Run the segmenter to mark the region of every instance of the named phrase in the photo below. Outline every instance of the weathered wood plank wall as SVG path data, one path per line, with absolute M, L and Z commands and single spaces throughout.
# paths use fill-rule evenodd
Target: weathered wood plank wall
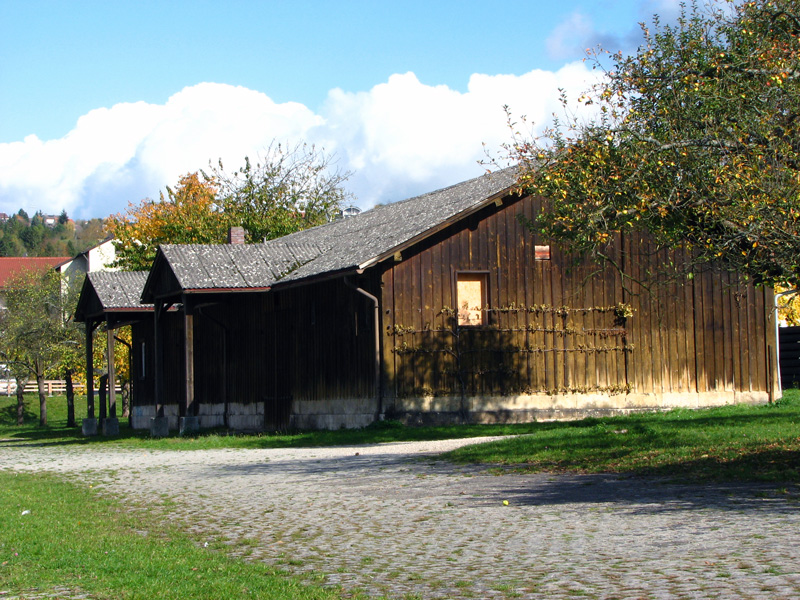
M 645 236 L 625 235 L 611 251 L 624 271 L 588 263 L 577 264 L 553 246 L 549 260 L 534 260 L 534 246 L 547 244 L 525 228 L 517 216 L 533 219 L 540 203 L 527 199 L 507 199 L 502 208 L 492 206 L 403 253 L 401 262 L 388 261 L 382 272 L 384 319 L 383 352 L 386 396 L 398 398 L 460 394 L 462 388 L 470 397 L 538 392 L 585 392 L 692 393 L 714 391 L 770 391 L 766 348 L 770 338 L 766 307 L 771 304 L 771 292 L 754 288 L 730 273 L 699 272 L 670 279 L 653 275 L 665 261 L 684 262 L 684 253 L 656 249 Z M 488 327 L 456 328 L 452 309 L 457 307 L 455 276 L 458 272 L 486 272 L 488 285 Z M 632 315 L 622 319 L 615 306 L 632 308 Z
M 779 331 L 781 383 L 784 389 L 791 388 L 800 387 L 800 326 L 793 326 L 789 327 L 782 327 Z
M 370 302 L 339 279 L 277 292 L 261 293 L 219 293 L 193 297 L 194 328 L 195 400 L 199 405 L 229 402 L 245 405 L 289 399 L 312 400 L 347 398 L 371 398 L 375 396 L 374 367 L 374 318 Z M 184 392 L 185 359 L 182 316 L 170 313 L 164 326 L 165 402 L 180 405 Z M 134 360 L 134 376 L 136 380 L 136 403 L 140 405 L 152 404 L 154 366 L 152 321 L 135 326 L 136 347 L 145 342 L 147 360 L 143 377 L 139 358 Z M 361 282 L 377 291 L 375 282 Z M 267 405 L 265 413 L 276 412 Z
M 155 371 L 154 328 L 152 315 L 132 324 L 132 404 L 136 406 L 154 406 Z M 172 398 L 179 398 L 183 392 L 184 363 L 183 356 L 183 316 L 171 311 L 162 318 L 162 325 L 164 333 L 164 387 L 166 403 L 172 403 Z

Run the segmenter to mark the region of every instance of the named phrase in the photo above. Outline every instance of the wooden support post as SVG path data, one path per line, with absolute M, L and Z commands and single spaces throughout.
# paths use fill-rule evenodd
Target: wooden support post
M 99 386 L 99 416 L 101 424 L 107 419 L 107 398 L 108 380 L 108 376 L 104 374 L 100 377 Z
M 156 417 L 164 417 L 163 394 L 163 341 L 161 338 L 161 329 L 160 325 L 162 314 L 164 310 L 164 303 L 157 299 L 154 305 L 154 400 L 156 407 Z
M 95 418 L 94 392 L 93 381 L 93 333 L 94 327 L 91 321 L 87 320 L 86 325 L 86 381 L 87 403 L 87 418 L 91 419 Z
M 109 401 L 109 416 L 112 418 L 116 418 L 115 371 L 114 358 L 114 331 L 107 325 L 107 363 L 108 381 L 109 389 L 108 393 Z
M 770 403 L 774 402 L 782 397 L 779 363 L 778 348 L 779 343 L 777 326 L 778 312 L 777 314 L 775 294 L 773 289 L 764 286 L 763 291 L 765 297 L 764 304 L 766 308 L 765 323 L 765 330 L 767 361 L 767 390 Z
M 193 315 L 185 301 L 184 304 L 184 310 L 185 356 L 185 370 L 186 374 L 185 387 L 185 394 L 183 410 L 183 416 L 195 416 L 196 412 L 195 408 L 194 387 L 194 340 Z

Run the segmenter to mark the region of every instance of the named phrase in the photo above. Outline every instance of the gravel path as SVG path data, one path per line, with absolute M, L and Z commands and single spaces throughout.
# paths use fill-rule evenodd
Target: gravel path
M 443 442 L 403 443 L 317 449 L 196 451 L 192 452 L 106 450 L 26 446 L 0 440 L 0 468 L 53 471 L 88 480 L 120 498 L 162 505 L 169 515 L 208 543 L 229 542 L 232 553 L 282 566 L 290 571 L 324 573 L 326 583 L 394 598 L 653 598 L 800 599 L 800 488 L 769 485 L 676 485 L 657 479 L 575 475 L 491 475 L 476 467 L 458 467 L 433 459 L 437 453 L 477 440 L 455 440 Z

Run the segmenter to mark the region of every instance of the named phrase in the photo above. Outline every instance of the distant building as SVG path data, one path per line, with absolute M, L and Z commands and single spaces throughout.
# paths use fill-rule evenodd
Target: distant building
M 357 215 L 361 213 L 361 209 L 357 207 L 353 206 L 350 206 L 339 209 L 334 215 L 334 220 L 343 219 L 349 218 Z
M 0 309 L 6 309 L 5 296 L 9 281 L 16 275 L 24 271 L 34 271 L 43 272 L 49 269 L 53 268 L 57 269 L 66 262 L 70 261 L 70 257 L 0 257 Z
M 115 249 L 113 245 L 113 237 L 108 237 L 105 240 L 78 254 L 73 259 L 66 259 L 57 269 L 61 273 L 64 288 L 68 287 L 74 281 L 80 282 L 86 273 L 98 271 L 115 271 L 119 268 L 112 266 L 116 259 Z

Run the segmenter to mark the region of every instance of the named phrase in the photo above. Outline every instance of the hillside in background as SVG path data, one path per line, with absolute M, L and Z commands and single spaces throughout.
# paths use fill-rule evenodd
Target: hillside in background
M 107 236 L 103 219 L 77 220 L 70 219 L 65 211 L 58 215 L 45 215 L 39 211 L 30 218 L 24 210 L 20 209 L 18 213 L 10 216 L 0 212 L 0 256 L 9 257 L 23 256 L 34 257 L 59 256 L 74 256 L 100 242 Z

